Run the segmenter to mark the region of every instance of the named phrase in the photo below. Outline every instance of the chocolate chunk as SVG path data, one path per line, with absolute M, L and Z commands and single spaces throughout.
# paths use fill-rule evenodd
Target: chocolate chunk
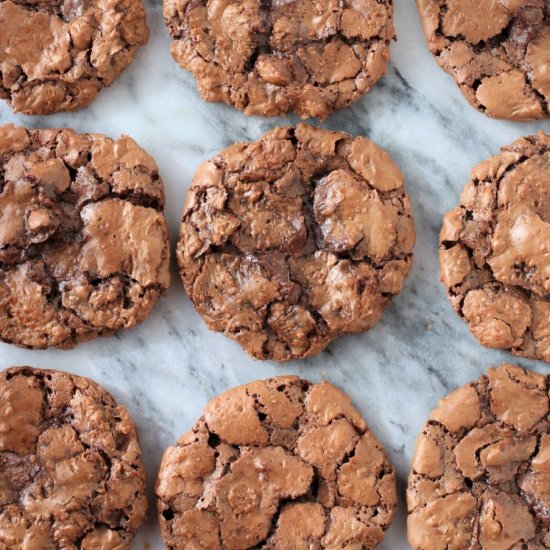
M 416 0 L 430 49 L 440 66 L 455 79 L 466 99 L 476 108 L 491 117 L 514 120 L 529 120 L 549 117 L 550 87 L 550 3 L 546 0 Z
M 166 546 L 171 549 L 202 548 L 232 550 L 251 548 L 343 548 L 372 549 L 379 544 L 392 521 L 396 504 L 395 473 L 382 448 L 346 395 L 329 383 L 312 384 L 295 376 L 288 376 L 259 381 L 228 390 L 210 402 L 194 428 L 165 451 L 156 485 L 157 503 L 162 534 Z
M 224 101 L 251 115 L 278 115 L 293 111 L 303 118 L 316 117 L 323 119 L 333 112 L 348 106 L 363 96 L 384 73 L 390 58 L 389 45 L 394 36 L 392 0 L 293 0 L 282 2 L 266 2 L 259 0 L 208 2 L 204 0 L 164 0 L 164 17 L 173 41 L 171 51 L 178 64 L 192 73 L 196 79 L 202 97 L 209 101 Z
M 147 507 L 145 473 L 135 427 L 126 409 L 118 405 L 104 389 L 89 379 L 52 370 L 34 369 L 30 367 L 14 367 L 0 373 L 0 548 L 54 549 L 77 548 L 84 550 L 116 548 L 129 550 L 135 533 L 144 519 Z
M 147 42 L 148 35 L 145 10 L 140 0 L 51 0 L 47 1 L 29 0 L 0 0 L 0 98 L 7 99 L 15 111 L 30 114 L 46 114 L 77 109 L 91 102 L 102 88 L 110 85 L 131 62 L 139 46 Z
M 70 348 L 79 342 L 123 328 L 129 328 L 144 320 L 169 284 L 169 247 L 167 226 L 163 214 L 164 192 L 155 161 L 129 137 L 123 136 L 115 141 L 101 135 L 78 134 L 72 130 L 28 130 L 7 125 L 0 128 L 0 340 L 24 347 L 39 349 L 51 346 Z
M 403 176 L 386 152 L 365 138 L 299 125 L 295 129 L 288 127 L 273 129 L 256 142 L 235 144 L 201 166 L 196 174 L 186 200 L 177 252 L 180 270 L 186 291 L 208 326 L 236 340 L 255 358 L 283 361 L 312 355 L 322 350 L 338 335 L 366 331 L 378 322 L 392 297 L 399 293 L 411 264 L 415 235 L 410 203 L 403 186 Z
M 453 306 L 483 346 L 508 349 L 516 355 L 550 362 L 550 137 L 540 132 L 535 136 L 523 138 L 502 149 L 502 153 L 478 165 L 472 172 L 472 178 L 463 191 L 460 205 L 445 215 L 440 237 L 440 259 L 441 277 Z
M 450 548 L 550 548 L 550 448 L 549 399 L 548 394 L 550 378 L 510 365 L 502 365 L 452 393 L 432 412 L 417 441 L 407 492 L 409 541 L 414 550 L 436 550 Z

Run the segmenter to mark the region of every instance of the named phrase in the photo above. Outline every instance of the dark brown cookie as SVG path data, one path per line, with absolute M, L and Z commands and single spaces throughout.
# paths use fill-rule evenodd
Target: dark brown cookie
M 8 100 L 15 112 L 31 114 L 45 114 L 78 109 L 92 101 L 100 89 L 110 85 L 131 62 L 139 46 L 147 43 L 148 33 L 145 10 L 140 0 L 0 0 L 0 97 Z
M 407 490 L 408 510 L 408 537 L 414 550 L 474 549 L 550 549 L 550 457 L 549 386 L 550 378 L 510 365 L 501 365 L 480 378 L 460 388 L 441 401 L 428 420 L 418 438 Z
M 144 468 L 135 427 L 126 409 L 117 405 L 109 393 L 89 379 L 52 370 L 34 369 L 30 367 L 16 367 L 0 372 L 0 548 L 36 550 L 78 548 L 84 550 L 129 549 L 135 533 L 144 519 L 147 506 Z
M 296 129 L 288 127 L 273 129 L 256 142 L 235 144 L 201 166 L 196 174 L 186 200 L 177 252 L 181 275 L 187 292 L 198 311 L 211 329 L 223 332 L 240 343 L 252 357 L 282 361 L 313 355 L 327 346 L 337 335 L 366 331 L 378 322 L 393 296 L 399 293 L 411 264 L 415 233 L 409 200 L 404 190 L 402 175 L 387 153 L 365 138 L 299 124 Z
M 523 138 L 502 149 L 502 153 L 478 165 L 472 172 L 472 178 L 463 192 L 460 205 L 445 215 L 440 237 L 440 261 L 441 277 L 453 306 L 483 346 L 508 349 L 516 355 L 550 362 L 550 137 L 541 132 L 535 136 Z
M 0 340 L 21 346 L 38 349 L 50 346 L 69 348 L 82 341 L 123 328 L 130 328 L 146 318 L 170 280 L 168 231 L 163 214 L 164 191 L 154 160 L 129 137 L 124 136 L 115 141 L 101 135 L 78 134 L 72 130 L 28 130 L 7 125 L 0 129 Z
M 430 49 L 440 66 L 455 79 L 467 100 L 476 108 L 491 117 L 514 120 L 527 120 L 544 118 L 550 116 L 550 2 L 546 0 L 416 0 Z
M 178 64 L 193 73 L 203 98 L 209 101 L 223 101 L 251 115 L 278 115 L 292 111 L 303 118 L 316 117 L 323 119 L 333 112 L 348 106 L 363 96 L 384 73 L 390 58 L 389 44 L 395 35 L 393 24 L 393 0 L 291 0 L 283 2 L 264 2 L 260 0 L 229 0 L 221 2 L 208 2 L 204 0 L 164 0 L 164 16 L 173 41 L 171 51 Z
M 381 541 L 393 518 L 396 501 L 395 473 L 382 448 L 346 395 L 327 382 L 312 384 L 295 376 L 288 376 L 259 381 L 228 390 L 210 402 L 195 427 L 164 452 L 156 487 L 159 520 L 165 544 L 170 549 L 206 548 L 212 550 L 327 548 L 372 549 Z

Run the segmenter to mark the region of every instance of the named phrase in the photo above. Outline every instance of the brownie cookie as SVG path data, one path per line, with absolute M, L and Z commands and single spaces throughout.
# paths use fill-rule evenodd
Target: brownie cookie
M 223 101 L 238 108 L 248 115 L 280 115 L 291 111 L 304 118 L 311 117 L 326 118 L 330 113 L 348 106 L 362 97 L 384 73 L 390 58 L 389 43 L 395 36 L 393 24 L 393 0 L 289 0 L 282 2 L 265 2 L 261 0 L 228 0 L 221 2 L 209 2 L 205 0 L 163 0 L 164 17 L 173 41 L 171 51 L 178 64 L 193 73 L 203 98 L 209 101 Z
M 527 120 L 544 118 L 550 116 L 550 2 L 546 0 L 416 0 L 430 50 L 441 67 L 455 79 L 467 100 L 476 108 L 490 117 L 513 120 Z
M 144 519 L 147 506 L 144 468 L 135 427 L 126 409 L 118 405 L 102 387 L 88 379 L 52 370 L 34 369 L 30 367 L 16 367 L 0 372 L 0 548 L 27 549 L 78 549 L 86 550 L 129 549 L 135 533 Z
M 511 365 L 501 365 L 480 378 L 458 389 L 442 400 L 430 416 L 417 441 L 407 492 L 408 515 L 408 538 L 412 547 L 419 550 L 470 549 L 550 549 L 550 457 L 549 378 Z
M 378 322 L 393 296 L 399 293 L 411 264 L 415 235 L 410 203 L 403 186 L 403 176 L 386 152 L 364 137 L 353 138 L 347 134 L 299 124 L 296 129 L 288 127 L 273 129 L 256 142 L 235 144 L 201 166 L 196 174 L 186 200 L 177 252 L 181 275 L 188 295 L 209 327 L 235 339 L 255 358 L 283 361 L 312 355 L 322 350 L 338 335 L 366 331 Z
M 169 284 L 169 247 L 167 226 L 163 214 L 164 191 L 154 160 L 129 137 L 124 136 L 115 141 L 101 135 L 78 134 L 72 130 L 28 130 L 7 125 L 0 128 L 0 340 L 24 347 L 39 349 L 51 346 L 69 348 L 82 341 L 123 328 L 129 328 L 144 320 Z
M 255 382 L 228 390 L 210 402 L 195 427 L 164 452 L 156 487 L 158 511 L 163 539 L 169 549 L 205 548 L 215 550 L 325 548 L 372 549 L 381 541 L 393 518 L 396 501 L 395 473 L 382 447 L 345 394 L 327 382 L 312 384 L 295 376 L 285 376 Z
M 441 277 L 453 306 L 483 346 L 507 349 L 516 355 L 550 362 L 550 137 L 540 132 L 535 136 L 523 138 L 502 149 L 502 153 L 478 165 L 472 172 L 472 178 L 463 191 L 461 205 L 445 215 L 440 236 L 440 263 Z
M 147 42 L 148 35 L 145 10 L 140 0 L 0 0 L 0 97 L 8 100 L 15 112 L 30 114 L 46 114 L 77 109 L 91 102 L 101 88 L 109 86 L 130 63 L 139 47 Z

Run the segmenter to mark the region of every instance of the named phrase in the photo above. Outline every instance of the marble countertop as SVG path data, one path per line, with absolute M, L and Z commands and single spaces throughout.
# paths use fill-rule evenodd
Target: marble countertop
M 550 134 L 550 121 L 528 124 L 493 121 L 473 109 L 461 95 L 453 80 L 439 68 L 426 47 L 413 0 L 395 0 L 395 21 L 398 40 L 392 47 L 392 62 L 385 77 L 358 104 L 329 118 L 322 126 L 369 137 L 388 150 L 404 172 L 415 215 L 417 234 L 414 266 L 404 288 L 376 327 L 368 333 L 340 338 L 316 358 L 281 365 L 251 361 L 238 345 L 221 335 L 208 331 L 184 293 L 173 263 L 173 281 L 169 291 L 146 321 L 133 330 L 83 344 L 73 350 L 28 351 L 0 343 L 0 368 L 20 364 L 59 369 L 91 377 L 111 391 L 117 400 L 128 408 L 137 425 L 148 474 L 150 513 L 134 544 L 134 549 L 163 549 L 157 527 L 152 489 L 163 449 L 192 426 L 208 400 L 228 387 L 273 375 L 294 373 L 317 382 L 324 376 L 347 392 L 385 447 L 397 470 L 400 501 L 397 516 L 380 549 L 407 549 L 404 491 L 416 437 L 425 419 L 440 398 L 495 365 L 508 361 L 544 372 L 546 364 L 520 360 L 507 353 L 482 348 L 450 307 L 438 278 L 437 239 L 443 213 L 454 206 L 473 166 L 515 139 L 541 129 Z M 177 240 L 179 220 L 187 187 L 200 163 L 235 141 L 253 140 L 275 125 L 298 122 L 296 118 L 249 118 L 228 106 L 201 101 L 192 76 L 179 68 L 170 56 L 168 35 L 162 21 L 161 0 L 145 0 L 151 34 L 148 44 L 140 50 L 134 62 L 111 87 L 103 91 L 89 107 L 75 113 L 41 117 L 14 116 L 5 104 L 0 105 L 0 123 L 13 122 L 31 127 L 70 127 L 82 132 L 100 132 L 115 138 L 125 132 L 133 137 L 156 158 L 166 189 L 167 214 L 173 247 Z

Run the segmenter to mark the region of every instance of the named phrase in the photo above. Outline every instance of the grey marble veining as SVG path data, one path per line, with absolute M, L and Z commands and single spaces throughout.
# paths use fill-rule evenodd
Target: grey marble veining
M 519 360 L 506 353 L 482 348 L 451 309 L 438 280 L 437 237 L 444 211 L 454 206 L 474 164 L 498 152 L 499 147 L 540 128 L 550 134 L 550 121 L 528 124 L 494 121 L 475 111 L 462 97 L 453 80 L 441 71 L 427 50 L 413 0 L 395 0 L 397 41 L 392 48 L 392 63 L 387 74 L 364 99 L 350 109 L 335 114 L 324 123 L 324 127 L 365 135 L 387 148 L 405 174 L 414 209 L 417 232 L 414 267 L 401 295 L 396 298 L 380 323 L 369 333 L 341 338 L 317 357 L 280 366 L 251 361 L 237 345 L 220 335 L 209 332 L 185 296 L 174 268 L 172 287 L 148 320 L 133 330 L 84 344 L 71 351 L 27 351 L 0 343 L 0 368 L 20 364 L 65 370 L 93 378 L 111 391 L 130 411 L 138 427 L 148 473 L 151 497 L 149 518 L 136 539 L 135 549 L 163 548 L 157 529 L 152 488 L 163 449 L 192 426 L 208 399 L 230 386 L 278 374 L 294 373 L 318 382 L 323 376 L 347 391 L 387 450 L 398 472 L 400 497 L 399 512 L 381 548 L 406 550 L 404 489 L 416 437 L 431 408 L 448 392 L 482 373 L 487 368 L 508 360 L 547 373 L 546 364 Z M 191 76 L 178 68 L 170 57 L 168 36 L 162 21 L 160 0 L 146 0 L 151 37 L 128 70 L 89 107 L 76 113 L 42 117 L 14 116 L 6 105 L 0 105 L 0 124 L 12 121 L 32 127 L 71 127 L 82 132 L 101 132 L 116 138 L 122 133 L 130 134 L 155 157 L 165 184 L 172 245 L 176 242 L 184 194 L 199 163 L 235 141 L 255 139 L 278 123 L 296 123 L 296 118 L 248 118 L 228 106 L 202 102 Z

